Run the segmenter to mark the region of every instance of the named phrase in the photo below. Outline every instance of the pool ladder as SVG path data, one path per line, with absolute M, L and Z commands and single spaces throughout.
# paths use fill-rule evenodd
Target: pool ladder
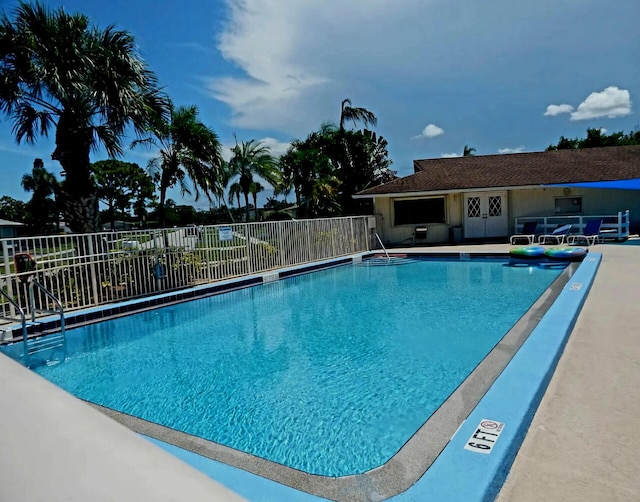
M 43 285 L 33 280 L 29 282 L 29 304 L 31 317 L 31 321 L 27 323 L 27 318 L 24 310 L 5 290 L 0 290 L 3 297 L 13 306 L 19 317 L 13 317 L 1 316 L 2 319 L 11 320 L 20 322 L 24 348 L 24 364 L 28 367 L 30 363 L 30 357 L 34 354 L 48 350 L 59 348 L 63 349 L 64 358 L 66 358 L 67 350 L 65 331 L 65 327 L 64 310 L 59 300 L 47 289 Z M 36 338 L 29 339 L 27 333 L 27 325 L 31 326 L 40 324 L 36 320 L 36 314 L 43 314 L 59 314 L 60 318 L 60 332 L 52 334 L 40 336 Z M 35 307 L 35 288 L 40 290 L 55 306 L 55 310 L 49 309 L 40 309 Z
M 391 261 L 391 258 L 386 249 L 380 237 L 376 232 L 375 235 L 383 250 L 389 262 Z

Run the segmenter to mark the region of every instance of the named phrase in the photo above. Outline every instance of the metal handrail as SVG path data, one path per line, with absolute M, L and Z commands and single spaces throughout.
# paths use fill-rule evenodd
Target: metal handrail
M 11 304 L 20 315 L 20 319 L 13 317 L 0 316 L 0 318 L 5 320 L 16 321 L 20 320 L 22 324 L 22 332 L 25 354 L 27 351 L 27 340 L 26 319 L 26 315 L 24 310 L 7 292 L 0 288 L 0 292 L 5 299 Z
M 380 237 L 376 232 L 375 235 L 381 246 L 388 260 L 391 261 L 391 259 Z
M 62 341 L 64 356 L 66 358 L 67 351 L 66 344 L 65 327 L 64 310 L 60 301 L 50 291 L 37 281 L 31 280 L 29 283 L 29 297 L 31 317 L 32 322 L 34 322 L 36 313 L 56 314 L 60 314 L 60 334 Z M 35 302 L 34 287 L 37 287 L 50 300 L 54 303 L 57 308 L 56 310 L 42 309 L 35 309 Z M 29 353 L 27 349 L 26 336 L 26 330 L 25 333 L 25 359 L 28 366 L 28 361 Z

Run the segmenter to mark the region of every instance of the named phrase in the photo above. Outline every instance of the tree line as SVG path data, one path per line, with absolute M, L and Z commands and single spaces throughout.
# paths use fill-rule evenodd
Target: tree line
M 257 196 L 264 188 L 261 181 L 271 185 L 276 196 L 295 193 L 298 217 L 310 217 L 350 214 L 361 209 L 350 197 L 356 192 L 395 177 L 388 154 L 386 139 L 367 129 L 357 131 L 346 129 L 346 123 L 376 125 L 376 116 L 366 108 L 353 107 L 349 99 L 342 101 L 338 127 L 326 123 L 303 140 L 294 140 L 286 154 L 278 159 L 272 155 L 268 146 L 254 139 L 236 142 L 229 161 L 223 160 L 221 143 L 213 129 L 202 122 L 196 106 L 177 106 L 162 90 L 156 77 L 136 52 L 133 36 L 110 25 L 103 29 L 92 25 L 88 17 L 80 13 L 67 13 L 64 9 L 50 10 L 39 3 L 20 2 L 11 14 L 3 13 L 0 19 L 0 113 L 13 122 L 13 132 L 18 143 L 33 143 L 41 136 L 55 135 L 55 148 L 50 157 L 62 166 L 63 181 L 59 184 L 38 158 L 32 172 L 23 179 L 23 187 L 32 193 L 32 200 L 22 208 L 36 229 L 49 228 L 49 222 L 35 215 L 59 211 L 72 232 L 93 232 L 99 229 L 99 199 L 106 203 L 109 220 L 114 223 L 117 210 L 124 214 L 132 208 L 141 218 L 147 204 L 154 203 L 158 225 L 167 225 L 168 189 L 175 187 L 197 199 L 202 196 L 224 208 L 232 222 L 235 214 L 225 204 L 244 201 L 244 220 L 250 220 L 250 196 L 255 209 Z M 126 132 L 133 130 L 137 138 L 128 147 L 152 149 L 154 156 L 144 170 L 135 164 L 118 161 L 125 151 Z M 21 209 L 4 196 L 0 201 L 0 216 L 19 213 Z M 110 159 L 91 163 L 91 152 L 101 146 Z
M 608 134 L 599 128 L 588 128 L 586 138 L 574 138 L 572 139 L 561 136 L 557 144 L 552 144 L 547 147 L 546 151 L 550 151 L 568 149 L 577 149 L 599 147 L 617 146 L 640 145 L 640 129 L 626 133 L 621 131 Z

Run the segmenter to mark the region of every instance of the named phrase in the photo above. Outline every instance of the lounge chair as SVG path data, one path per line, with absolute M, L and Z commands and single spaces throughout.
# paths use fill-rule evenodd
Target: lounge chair
M 570 223 L 557 228 L 550 234 L 544 234 L 539 236 L 538 240 L 539 244 L 546 244 L 548 239 L 555 244 L 563 244 L 566 238 L 572 227 Z
M 596 242 L 600 242 L 600 229 L 602 224 L 602 220 L 588 220 L 583 230 L 583 233 L 569 236 L 567 239 L 568 244 L 572 245 L 582 240 L 586 241 L 587 246 L 590 245 L 595 245 Z
M 535 234 L 537 223 L 536 221 L 528 221 L 524 223 L 521 233 L 510 236 L 510 242 L 513 246 L 516 240 L 521 239 L 523 240 L 526 239 L 528 244 L 534 243 L 536 235 Z
M 417 239 L 418 240 L 422 240 L 426 242 L 427 239 L 428 227 L 416 227 L 413 234 L 413 244 L 415 247 Z

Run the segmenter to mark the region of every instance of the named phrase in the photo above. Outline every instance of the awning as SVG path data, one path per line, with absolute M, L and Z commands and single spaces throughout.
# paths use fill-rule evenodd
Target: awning
M 640 178 L 633 179 L 605 181 L 585 182 L 578 183 L 556 184 L 546 185 L 544 186 L 563 187 L 572 187 L 591 188 L 608 189 L 631 190 L 640 190 Z

